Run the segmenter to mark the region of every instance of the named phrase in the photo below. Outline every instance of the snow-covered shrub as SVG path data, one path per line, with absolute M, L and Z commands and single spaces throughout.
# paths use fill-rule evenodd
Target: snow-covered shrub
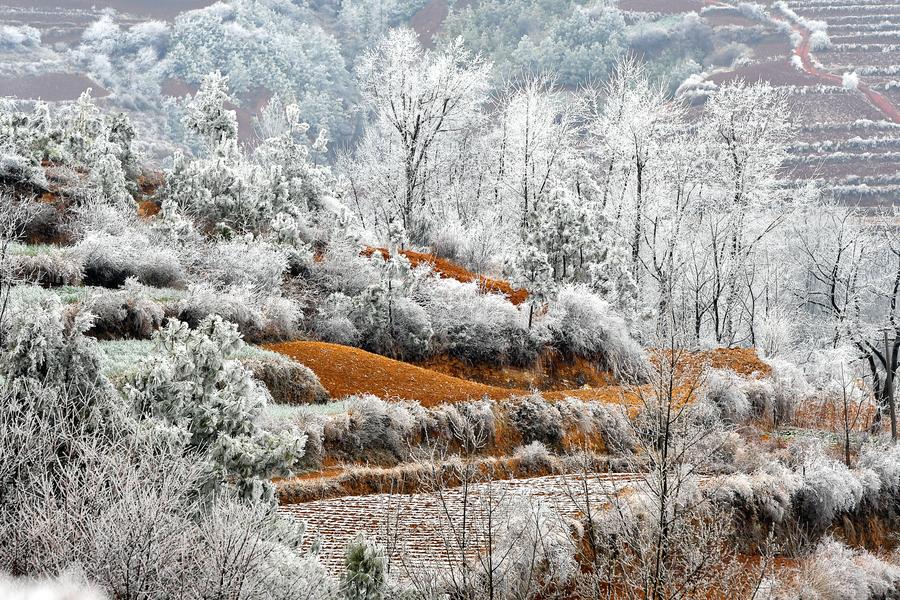
M 9 25 L 0 26 L 0 50 L 8 51 L 11 50 L 32 50 L 40 46 L 41 38 L 40 31 L 33 27 L 26 25 L 17 26 Z
M 313 371 L 304 365 L 278 354 L 266 351 L 265 354 L 255 355 L 251 358 L 242 359 L 242 363 L 251 370 L 255 378 L 261 381 L 265 384 L 275 403 L 280 404 L 323 404 L 329 400 L 329 395 Z
M 528 396 L 513 400 L 507 405 L 508 417 L 513 425 L 521 435 L 524 445 L 537 441 L 551 448 L 560 448 L 565 433 L 562 418 L 559 409 L 538 394 Z
M 281 130 L 263 140 L 251 156 L 238 145 L 235 112 L 224 107 L 229 100 L 227 79 L 213 73 L 205 77 L 197 94 L 188 104 L 184 125 L 204 141 L 206 153 L 194 160 L 177 153 L 161 194 L 164 199 L 177 205 L 200 222 L 206 232 L 229 238 L 236 234 L 275 232 L 277 239 L 298 251 L 305 248 L 305 243 L 323 241 L 319 230 L 331 228 L 339 218 L 340 206 L 336 200 L 335 181 L 329 167 L 315 164 L 310 158 L 311 153 L 323 153 L 326 149 L 322 130 L 316 144 L 309 145 L 305 138 L 308 125 L 299 121 L 300 108 L 292 104 L 282 109 Z
M 555 301 L 551 303 L 546 319 L 553 345 L 564 354 L 584 357 L 597 362 L 602 369 L 612 371 L 618 380 L 624 378 L 641 379 L 645 374 L 647 359 L 639 344 L 631 338 L 623 318 L 615 313 L 608 304 L 585 287 L 567 285 L 560 290 Z
M 338 239 L 333 241 L 319 260 L 314 263 L 311 278 L 318 287 L 329 292 L 339 292 L 351 297 L 358 295 L 379 280 L 379 273 L 375 262 L 360 255 L 360 249 L 358 244 L 351 240 Z
M 855 72 L 847 72 L 842 75 L 842 85 L 844 89 L 849 90 L 857 90 L 860 82 L 858 74 Z
M 538 441 L 534 441 L 529 444 L 517 448 L 514 455 L 521 468 L 531 473 L 538 473 L 551 471 L 553 466 L 553 461 L 550 453 L 544 444 Z
M 346 600 L 381 600 L 385 597 L 387 559 L 383 547 L 366 538 L 360 534 L 347 548 L 344 567 L 346 572 L 341 576 L 340 587 L 341 596 Z
M 13 288 L 3 325 L 3 346 L 0 350 L 0 380 L 14 386 L 18 380 L 27 380 L 45 387 L 62 387 L 74 394 L 84 394 L 79 400 L 84 403 L 108 394 L 111 388 L 101 374 L 101 358 L 95 341 L 82 335 L 91 325 L 90 315 L 65 309 L 56 295 L 35 287 Z
M 592 419 L 599 432 L 605 448 L 609 452 L 614 454 L 631 452 L 638 446 L 633 427 L 622 407 L 593 401 L 588 403 Z
M 856 508 L 863 498 L 866 490 L 860 478 L 842 463 L 826 455 L 821 444 L 812 444 L 806 449 L 801 466 L 804 486 L 796 493 L 796 503 L 797 517 L 819 532 L 826 527 L 841 513 Z
M 236 325 L 246 340 L 253 342 L 292 339 L 297 338 L 301 311 L 299 304 L 294 300 L 279 296 L 254 295 L 246 286 L 219 290 L 205 284 L 190 285 L 186 295 L 175 302 L 172 311 L 178 318 L 193 327 L 206 317 L 212 315 L 217 315 Z
M 359 333 L 362 347 L 373 352 L 408 361 L 420 360 L 428 355 L 433 331 L 427 314 L 423 308 L 407 297 L 396 295 L 390 288 L 386 289 L 381 286 L 373 286 L 354 299 L 354 307 L 350 317 Z
M 305 438 L 289 433 L 275 435 L 259 428 L 256 421 L 270 396 L 241 363 L 231 357 L 243 346 L 237 328 L 217 317 L 204 318 L 193 332 L 183 323 L 173 320 L 154 336 L 155 348 L 137 373 L 128 379 L 124 390 L 137 413 L 166 425 L 182 428 L 188 440 L 187 449 L 207 463 L 209 486 L 216 486 L 232 478 L 243 496 L 254 498 L 271 498 L 275 490 L 268 477 L 290 475 L 302 455 Z
M 529 332 L 526 321 L 516 307 L 503 297 L 495 294 L 482 294 L 475 283 L 462 283 L 455 280 L 433 277 L 421 282 L 417 297 L 426 311 L 434 329 L 433 348 L 434 353 L 444 353 L 475 363 L 493 362 L 526 366 L 534 363 L 545 341 L 544 330 L 536 326 Z
M 869 470 L 875 473 L 879 480 L 881 490 L 895 496 L 900 490 L 900 446 L 892 444 L 888 445 L 873 443 L 866 443 L 860 449 L 857 467 L 863 470 Z
M 240 596 L 248 600 L 310 598 L 325 600 L 333 597 L 334 587 L 315 558 L 306 551 L 309 545 L 301 524 L 281 518 L 270 503 L 235 500 L 230 493 L 207 495 L 198 492 L 209 482 L 211 462 L 246 483 L 250 473 L 266 477 L 281 471 L 302 448 L 302 441 L 288 432 L 273 437 L 255 427 L 256 409 L 264 395 L 241 366 L 224 357 L 238 342 L 234 331 L 210 322 L 207 332 L 194 334 L 176 327 L 156 340 L 162 345 L 140 367 L 150 370 L 130 378 L 130 396 L 144 410 L 134 411 L 103 376 L 103 362 L 95 341 L 81 334 L 90 326 L 90 317 L 63 308 L 55 295 L 36 288 L 15 289 L 4 328 L 0 378 L 0 541 L 0 570 L 37 578 L 77 571 L 111 597 L 151 596 L 164 589 L 195 598 Z
M 68 248 L 61 248 L 53 246 L 39 247 L 28 246 L 19 248 L 13 247 L 10 259 L 12 274 L 14 278 L 45 287 L 68 285 L 77 285 L 81 284 L 83 266 L 79 255 Z
M 163 307 L 158 303 L 146 297 L 146 290 L 133 279 L 126 281 L 123 290 L 97 292 L 91 295 L 87 303 L 87 308 L 94 318 L 89 335 L 102 339 L 122 339 L 126 338 L 149 339 L 162 324 L 165 315 Z
M 4 153 L 0 153 L 0 181 L 6 183 L 30 185 L 38 189 L 45 189 L 49 186 L 44 173 L 39 165 L 35 165 L 25 157 L 13 154 Z
M 751 410 L 750 402 L 746 392 L 744 380 L 732 371 L 712 369 L 707 371 L 700 394 L 700 401 L 710 404 L 720 416 L 722 420 L 735 424 L 743 422 L 750 416 Z
M 333 417 L 327 421 L 324 428 L 325 444 L 327 448 L 349 459 L 365 455 L 370 460 L 381 458 L 390 461 L 404 460 L 408 453 L 408 441 L 415 432 L 417 423 L 410 405 L 403 403 L 387 402 L 371 395 L 348 398 L 346 402 L 347 412 Z
M 745 380 L 743 389 L 746 394 L 750 410 L 749 416 L 754 419 L 771 418 L 774 409 L 775 393 L 774 389 L 770 381 L 766 380 Z
M 117 235 L 99 231 L 88 233 L 79 243 L 76 248 L 84 264 L 84 284 L 115 288 L 121 286 L 128 277 L 135 277 L 143 284 L 156 287 L 178 287 L 185 278 L 178 257 L 171 250 L 156 247 L 146 237 L 134 231 Z
M 279 248 L 271 244 L 254 240 L 250 238 L 242 238 L 213 244 L 204 260 L 205 264 L 204 273 L 210 281 L 219 287 L 248 287 L 255 293 L 272 291 L 280 287 L 284 273 L 287 269 L 287 259 L 285 253 Z
M 777 424 L 785 424 L 790 423 L 799 402 L 803 399 L 812 395 L 813 391 L 803 371 L 791 362 L 780 359 L 770 359 L 768 362 L 772 369 L 770 380 L 773 392 L 773 418 Z
M 829 537 L 819 543 L 809 558 L 804 561 L 799 576 L 799 597 L 827 600 L 866 600 L 876 598 L 892 598 L 900 585 L 900 566 L 885 561 L 867 551 L 851 548 Z
M 778 462 L 769 462 L 751 473 L 738 473 L 722 477 L 712 488 L 715 498 L 726 501 L 736 509 L 738 515 L 742 515 L 749 519 L 758 518 L 765 523 L 781 523 L 791 510 L 793 495 L 803 487 L 803 477 Z
M 826 50 L 831 47 L 831 41 L 828 35 L 827 31 L 821 29 L 812 32 L 810 36 L 810 49 L 813 51 Z
M 296 339 L 299 334 L 299 325 L 302 319 L 302 309 L 298 301 L 282 296 L 265 296 L 261 302 L 261 311 L 265 321 L 262 333 L 262 338 L 268 340 L 285 340 Z
M 578 572 L 578 563 L 576 559 L 576 545 L 571 533 L 571 524 L 554 508 L 540 499 L 519 494 L 510 494 L 500 508 L 503 516 L 499 529 L 495 534 L 492 562 L 483 564 L 497 565 L 494 575 L 496 597 L 507 598 L 530 597 L 535 591 L 545 586 L 550 589 L 566 585 Z
M 463 446 L 463 449 L 470 452 L 480 449 L 478 446 L 490 445 L 496 441 L 497 431 L 497 413 L 498 407 L 494 401 L 487 399 L 482 400 L 442 405 L 429 411 L 428 420 L 425 425 L 428 429 L 428 435 L 436 439 L 440 439 L 450 442 L 455 441 Z
M 360 338 L 360 333 L 351 319 L 353 308 L 353 299 L 340 292 L 334 292 L 320 302 L 312 319 L 311 328 L 316 337 L 327 342 L 353 346 L 358 345 Z

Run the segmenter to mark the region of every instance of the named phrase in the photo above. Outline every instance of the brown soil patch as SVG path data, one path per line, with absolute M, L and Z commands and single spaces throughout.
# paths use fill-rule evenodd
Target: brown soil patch
M 610 373 L 600 370 L 587 359 L 577 358 L 571 361 L 564 360 L 555 355 L 549 353 L 541 357 L 536 365 L 530 368 L 522 368 L 491 364 L 472 364 L 457 358 L 442 356 L 432 358 L 418 365 L 428 369 L 451 376 L 497 387 L 513 389 L 535 389 L 543 391 L 567 390 L 585 387 L 604 387 L 618 384 Z
M 151 200 L 142 200 L 137 203 L 137 212 L 140 217 L 147 218 L 153 217 L 160 212 L 161 208 L 159 204 Z
M 332 398 L 338 399 L 360 394 L 373 394 L 382 398 L 393 398 L 417 400 L 425 407 L 483 398 L 502 399 L 527 392 L 501 388 L 461 379 L 350 347 L 322 342 L 295 341 L 268 345 L 268 349 L 281 353 L 305 365 L 314 371 Z
M 285 355 L 307 366 L 314 371 L 332 398 L 338 399 L 361 394 L 373 394 L 382 398 L 416 400 L 427 407 L 488 397 L 496 401 L 530 394 L 529 387 L 497 386 L 469 380 L 472 376 L 462 363 L 445 362 L 443 367 L 459 376 L 454 376 L 431 369 L 391 359 L 356 348 L 321 342 L 295 341 L 268 345 L 266 348 Z M 758 358 L 754 349 L 720 349 L 688 355 L 682 368 L 687 371 L 686 385 L 692 389 L 690 374 L 698 374 L 708 367 L 730 369 L 745 377 L 761 377 L 770 374 L 770 368 Z M 604 380 L 598 380 L 595 387 L 581 387 L 577 389 L 556 389 L 543 393 L 547 400 L 561 400 L 568 397 L 612 403 L 637 404 L 641 388 L 604 384 Z M 496 366 L 493 371 L 495 375 L 514 372 Z M 476 372 L 491 373 L 491 367 L 475 367 Z M 515 384 L 521 384 L 524 380 L 518 379 Z
M 400 253 L 408 259 L 413 267 L 427 263 L 442 278 L 454 279 L 463 283 L 477 282 L 482 291 L 502 294 L 508 297 L 511 302 L 516 305 L 523 303 L 528 297 L 527 291 L 513 288 L 507 281 L 491 278 L 474 273 L 449 260 L 437 257 L 431 254 L 417 252 L 409 250 L 401 250 Z M 362 253 L 368 257 L 377 252 L 385 258 L 389 257 L 389 251 L 384 248 L 374 248 L 368 247 Z

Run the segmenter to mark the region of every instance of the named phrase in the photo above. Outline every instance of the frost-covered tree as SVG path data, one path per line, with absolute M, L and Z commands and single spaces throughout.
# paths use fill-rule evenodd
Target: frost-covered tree
M 528 227 L 528 219 L 549 210 L 543 205 L 561 185 L 567 163 L 573 154 L 575 143 L 574 111 L 562 91 L 555 86 L 552 80 L 545 77 L 531 77 L 510 86 L 504 95 L 499 114 L 499 124 L 491 136 L 493 149 L 491 155 L 493 165 L 490 173 L 493 198 L 486 199 L 498 204 L 506 223 L 505 228 L 512 230 L 517 226 Z
M 186 437 L 185 452 L 206 462 L 210 488 L 226 482 L 236 485 L 242 496 L 255 499 L 271 499 L 275 490 L 267 478 L 290 474 L 302 456 L 305 439 L 291 432 L 276 434 L 262 430 L 256 422 L 269 396 L 247 369 L 230 357 L 243 345 L 236 327 L 217 317 L 204 319 L 194 332 L 184 324 L 173 320 L 154 337 L 155 351 L 127 383 L 125 392 L 138 414 L 157 420 L 164 425 L 181 429 Z
M 228 91 L 228 78 L 216 72 L 206 75 L 203 79 L 199 89 L 187 106 L 183 120 L 184 126 L 200 138 L 204 143 L 209 151 L 213 151 L 221 145 L 235 141 L 238 133 L 237 119 L 234 110 L 227 109 L 225 104 L 231 100 Z
M 385 597 L 386 579 L 386 559 L 384 553 L 384 548 L 360 535 L 347 547 L 345 561 L 345 572 L 341 578 L 340 587 L 342 597 L 348 600 L 381 600 Z
M 31 186 L 34 190 L 47 190 L 48 185 L 43 166 L 44 161 L 54 164 L 82 170 L 88 174 L 85 183 L 70 191 L 76 199 L 95 198 L 116 204 L 130 204 L 138 171 L 137 159 L 133 144 L 135 133 L 129 119 L 122 114 L 102 115 L 87 90 L 74 102 L 52 111 L 47 103 L 37 102 L 29 112 L 21 110 L 11 102 L 0 103 L 0 179 L 8 183 Z
M 785 94 L 764 83 L 748 85 L 740 81 L 721 86 L 707 103 L 701 128 L 712 162 L 713 182 L 721 186 L 722 202 L 715 218 L 709 221 L 710 245 L 713 261 L 713 291 L 710 310 L 713 317 L 717 341 L 727 343 L 734 342 L 741 282 L 747 273 L 751 255 L 764 237 L 782 222 L 785 208 L 778 206 L 786 201 L 779 189 L 780 168 L 786 156 L 786 145 L 791 128 Z
M 604 87 L 602 107 L 597 109 L 591 128 L 598 138 L 599 152 L 608 166 L 604 179 L 607 190 L 601 204 L 611 204 L 618 215 L 632 222 L 627 238 L 631 246 L 631 257 L 636 279 L 640 278 L 640 259 L 644 242 L 644 220 L 650 185 L 663 162 L 661 146 L 681 126 L 684 112 L 683 107 L 668 99 L 664 90 L 651 82 L 644 66 L 635 60 L 630 59 L 620 63 L 615 72 Z
M 237 124 L 234 112 L 225 107 L 229 100 L 225 78 L 214 74 L 205 79 L 202 88 L 189 103 L 185 121 L 186 126 L 207 141 L 206 155 L 192 159 L 177 152 L 172 170 L 168 173 L 162 195 L 205 225 L 206 229 L 228 237 L 237 233 L 275 233 L 276 239 L 291 248 L 295 263 L 301 263 L 309 253 L 308 243 L 325 239 L 342 211 L 337 192 L 337 182 L 326 163 L 316 164 L 327 146 L 327 132 L 323 130 L 312 144 L 304 137 L 310 126 L 301 121 L 299 106 L 276 98 L 267 106 L 257 123 L 259 132 L 266 136 L 250 155 L 237 143 Z
M 549 256 L 543 248 L 543 244 L 540 238 L 540 233 L 536 226 L 536 218 L 529 219 L 530 225 L 523 230 L 524 236 L 513 254 L 507 261 L 505 268 L 510 282 L 516 289 L 524 289 L 528 291 L 528 328 L 532 327 L 535 313 L 551 295 L 554 288 L 553 271 Z
M 880 420 L 888 405 L 886 378 L 888 372 L 897 372 L 900 355 L 900 313 L 900 243 L 892 226 L 886 222 L 866 222 L 854 209 L 836 205 L 817 205 L 804 212 L 805 219 L 795 229 L 800 245 L 806 279 L 795 288 L 815 323 L 810 332 L 814 343 L 837 348 L 848 345 L 853 348 L 858 358 L 863 360 L 879 406 L 876 420 Z
M 440 52 L 422 50 L 413 31 L 400 29 L 391 32 L 383 42 L 362 57 L 356 68 L 363 100 L 371 116 L 372 124 L 361 144 L 360 156 L 365 160 L 358 168 L 378 170 L 382 167 L 398 184 L 391 192 L 369 200 L 374 218 L 384 226 L 395 217 L 413 240 L 421 240 L 428 228 L 429 179 L 437 157 L 434 152 L 441 139 L 466 126 L 485 98 L 489 65 L 466 50 L 461 41 L 452 44 Z

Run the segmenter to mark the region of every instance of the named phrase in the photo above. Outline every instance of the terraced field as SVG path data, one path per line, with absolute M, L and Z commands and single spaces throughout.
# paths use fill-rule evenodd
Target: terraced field
M 345 548 L 360 531 L 384 544 L 394 572 L 403 577 L 423 568 L 438 568 L 453 563 L 462 553 L 469 559 L 486 549 L 485 524 L 488 502 L 498 503 L 516 494 L 537 499 L 550 505 L 565 517 L 574 517 L 583 512 L 588 498 L 592 506 L 602 505 L 606 497 L 641 479 L 639 473 L 612 473 L 592 475 L 586 479 L 577 475 L 540 477 L 525 479 L 496 481 L 467 488 L 451 488 L 440 493 L 388 494 L 344 497 L 280 506 L 281 512 L 306 522 L 312 538 L 320 537 L 322 562 L 330 572 L 337 574 L 342 570 Z M 455 534 L 462 534 L 463 522 L 467 523 L 469 541 L 461 545 Z
M 881 208 L 900 202 L 900 20 L 900 3 L 877 0 L 787 0 L 785 11 L 773 0 L 764 1 L 768 15 L 750 19 L 737 1 L 707 0 L 702 8 L 679 2 L 679 12 L 699 12 L 726 41 L 739 27 L 751 53 L 732 67 L 708 70 L 707 79 L 717 84 L 734 79 L 763 80 L 783 89 L 789 95 L 797 128 L 786 169 L 797 182 L 814 181 L 843 202 Z M 635 11 L 666 12 L 674 9 L 666 0 L 632 2 L 623 0 L 619 6 Z M 859 84 L 844 86 L 844 74 L 855 73 L 859 78 Z M 816 30 L 827 32 L 827 43 Z
M 804 67 L 819 76 L 826 88 L 809 93 L 799 102 L 801 133 L 793 149 L 797 177 L 822 179 L 832 185 L 836 195 L 845 201 L 873 205 L 896 204 L 900 196 L 900 93 L 900 4 L 875 0 L 792 0 L 787 4 L 802 19 L 826 22 L 830 46 L 811 50 L 808 33 L 798 49 L 799 53 L 812 52 L 804 57 Z M 846 90 L 840 87 L 842 73 L 856 72 L 861 80 L 857 90 Z

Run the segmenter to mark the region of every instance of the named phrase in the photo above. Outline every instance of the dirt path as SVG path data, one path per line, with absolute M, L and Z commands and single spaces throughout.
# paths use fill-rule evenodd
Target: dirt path
M 808 74 L 816 77 L 828 83 L 839 86 L 843 85 L 843 77 L 820 69 L 814 64 L 811 54 L 811 31 L 795 24 L 791 24 L 793 30 L 802 36 L 801 42 L 794 50 L 794 54 L 800 57 L 803 69 Z M 900 111 L 892 104 L 888 98 L 872 89 L 863 83 L 859 83 L 858 89 L 887 119 L 900 124 Z M 777 16 L 772 19 L 781 20 Z

